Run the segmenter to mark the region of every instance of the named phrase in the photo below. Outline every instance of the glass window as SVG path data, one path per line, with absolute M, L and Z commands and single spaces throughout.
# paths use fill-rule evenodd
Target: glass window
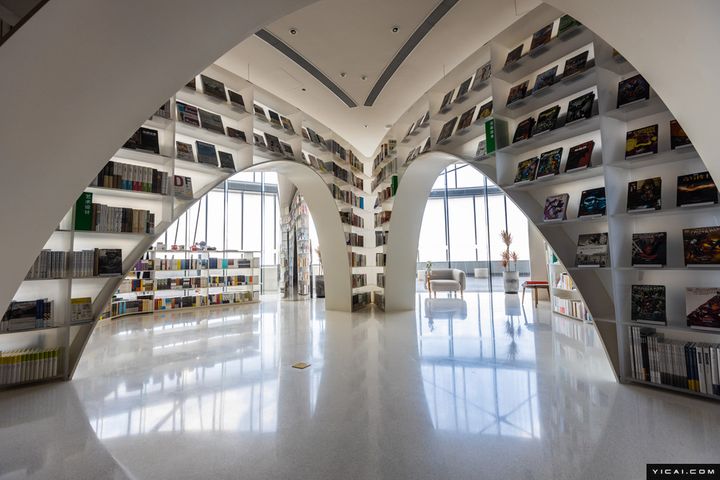
M 446 248 L 445 229 L 440 227 L 445 225 L 444 199 L 440 198 L 430 198 L 426 205 L 421 229 L 418 254 L 420 262 L 430 261 L 437 262 L 447 261 Z
M 475 205 L 477 236 L 477 260 L 484 262 L 486 262 L 489 254 L 488 235 L 488 225 L 486 211 L 485 200 L 484 196 L 478 195 L 474 197 Z
M 517 253 L 520 260 L 529 260 L 529 251 L 528 228 L 527 218 L 517 206 L 512 201 L 508 200 L 507 203 L 507 208 L 508 228 L 513 237 L 513 242 L 511 249 Z
M 244 192 L 242 224 L 243 245 L 242 249 L 247 250 L 254 250 L 259 251 L 261 248 L 261 195 L 257 193 Z
M 469 166 L 465 166 L 457 171 L 457 188 L 483 187 L 484 185 L 485 176 L 476 169 Z
M 207 218 L 207 244 L 218 249 L 224 249 L 224 192 L 216 189 L 208 193 L 207 197 L 207 207 L 208 211 Z
M 243 245 L 242 226 L 244 221 L 243 210 L 244 195 L 243 192 L 228 190 L 227 217 L 227 227 L 226 248 L 232 250 L 243 250 Z
M 279 232 L 279 219 L 276 195 L 264 195 L 263 249 L 262 265 L 273 265 L 277 264 L 277 247 L 279 240 L 278 236 Z
M 450 197 L 448 201 L 450 252 L 450 258 L 452 262 L 465 261 L 475 261 L 475 233 L 473 205 L 473 197 Z
M 505 247 L 500 238 L 500 232 L 506 228 L 505 209 L 505 198 L 503 194 L 497 195 L 488 195 L 490 239 L 491 260 L 496 261 L 500 261 L 502 252 L 504 251 Z

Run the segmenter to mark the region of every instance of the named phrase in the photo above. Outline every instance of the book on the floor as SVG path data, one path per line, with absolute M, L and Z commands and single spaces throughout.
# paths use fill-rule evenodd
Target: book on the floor
M 632 257 L 631 262 L 632 266 L 653 267 L 661 267 L 667 264 L 667 232 L 654 232 L 650 233 L 634 233 L 632 236 Z
M 227 128 L 226 126 L 226 135 L 232 138 L 236 138 L 242 140 L 243 142 L 247 142 L 246 136 L 244 132 L 240 130 L 228 126 Z
M 536 178 L 540 179 L 540 178 L 552 176 L 559 174 L 563 148 L 560 147 L 540 154 L 538 168 Z
M 639 74 L 619 82 L 618 87 L 617 108 L 645 100 L 648 100 L 650 96 L 650 87 L 647 81 Z
M 186 87 L 192 90 L 196 90 L 196 77 L 193 77 L 191 80 L 186 83 L 185 87 Z
M 562 75 L 562 79 L 566 79 L 576 74 L 585 70 L 587 63 L 589 53 L 586 49 L 586 51 L 567 59 L 565 63 Z
M 150 153 L 158 154 L 160 153 L 159 146 L 159 138 L 157 130 L 141 127 L 127 140 L 123 146 L 124 148 L 142 151 Z
M 486 63 L 477 69 L 473 83 L 471 88 L 474 90 L 477 90 L 483 87 L 484 85 L 490 78 L 492 70 L 491 65 L 491 61 Z
M 533 94 L 551 85 L 555 82 L 558 67 L 557 65 L 537 75 L 532 91 Z
M 508 52 L 505 63 L 504 68 L 506 68 L 517 62 L 522 56 L 523 44 L 522 44 Z
M 532 158 L 519 162 L 518 165 L 514 183 L 521 183 L 531 181 L 535 179 L 537 171 L 539 161 L 538 157 L 532 157 Z
M 692 328 L 717 331 L 720 327 L 720 288 L 695 288 L 687 287 L 685 299 L 686 307 L 687 325 Z
M 526 97 L 529 80 L 527 80 L 522 83 L 514 86 L 509 90 L 506 106 L 510 106 Z
M 569 194 L 565 193 L 562 194 L 550 196 L 546 198 L 544 209 L 544 222 L 553 222 L 562 221 L 567 218 L 567 207 L 569 199 Z
M 677 199 L 676 203 L 677 207 L 697 206 L 709 205 L 718 203 L 718 190 L 709 172 L 705 171 L 691 174 L 678 176 L 677 181 Z
M 606 198 L 605 187 L 600 187 L 582 191 L 578 211 L 578 218 L 593 218 L 602 216 L 606 214 Z
M 550 24 L 542 28 L 533 34 L 530 47 L 530 52 L 544 45 L 550 41 L 553 28 L 553 23 Z
M 565 172 L 568 173 L 587 168 L 590 167 L 594 145 L 594 141 L 591 140 L 570 148 L 566 162 Z
M 78 298 L 71 298 L 71 323 L 78 323 L 89 322 L 93 320 L 92 309 L 92 297 L 80 297 Z
M 535 120 L 532 116 L 518 123 L 513 138 L 513 143 L 528 139 L 532 136 L 533 128 L 535 124 Z
M 447 111 L 452 100 L 455 91 L 454 89 L 446 93 L 446 94 L 443 99 L 439 110 L 441 113 Z
M 493 104 L 492 99 L 484 104 L 481 105 L 478 109 L 478 116 L 476 121 L 486 118 L 491 116 L 493 111 Z
M 626 147 L 625 158 L 629 159 L 658 153 L 658 124 L 649 126 L 629 131 L 626 133 Z
M 476 108 L 474 105 L 472 108 L 463 113 L 460 117 L 458 124 L 457 130 L 459 131 L 469 127 L 472 123 Z
M 228 96 L 230 101 L 232 105 L 239 108 L 244 111 L 246 110 L 245 103 L 242 95 L 238 93 L 231 90 L 228 90 Z
M 177 156 L 176 154 L 177 159 L 186 161 L 195 162 L 195 160 L 193 152 L 192 145 L 184 142 L 176 141 L 176 146 Z
M 609 265 L 608 258 L 608 237 L 607 233 L 592 233 L 588 234 L 579 234 L 576 253 L 576 267 L 606 267 Z
M 571 124 L 577 121 L 590 118 L 592 114 L 595 96 L 595 92 L 589 92 L 570 101 L 568 105 L 568 108 L 565 120 L 565 125 Z
M 255 145 L 263 148 L 267 148 L 263 134 L 253 133 L 254 146 Z
M 225 130 L 223 125 L 222 118 L 220 115 L 201 109 L 198 109 L 202 128 L 219 133 L 223 135 L 225 134 Z
M 122 249 L 101 249 L 99 248 L 95 250 L 96 274 L 98 276 L 113 276 L 122 275 Z
M 694 266 L 696 267 L 720 265 L 720 226 L 704 227 L 683 229 L 684 260 L 686 266 Z
M 671 150 L 679 149 L 693 146 L 691 142 L 684 130 L 679 123 L 675 120 L 671 120 L 670 123 L 671 147 Z
M 189 200 L 193 199 L 192 178 L 187 176 L 174 175 L 174 196 L 180 199 Z
M 458 88 L 458 92 L 456 97 L 454 101 L 458 102 L 462 101 L 470 89 L 470 86 L 472 81 L 472 77 L 471 77 L 462 82 L 462 83 Z
M 225 102 L 227 101 L 225 87 L 223 83 L 207 76 L 200 74 L 201 81 L 203 88 L 203 93 L 209 96 L 216 98 Z
M 276 112 L 272 110 L 268 109 L 268 114 L 270 122 L 274 126 L 282 128 L 282 124 L 280 119 L 280 115 Z
M 446 122 L 443 126 L 439 135 L 436 143 L 440 143 L 449 138 L 452 134 L 456 124 L 458 120 L 458 117 L 454 117 L 454 118 Z
M 235 170 L 235 165 L 233 157 L 231 153 L 218 150 L 218 156 L 221 169 L 222 168 L 230 169 Z
M 178 115 L 178 119 L 182 122 L 195 127 L 200 127 L 200 123 L 198 109 L 197 107 L 190 105 L 177 101 L 176 103 L 176 107 Z
M 215 145 L 204 142 L 197 140 L 196 145 L 198 161 L 200 163 L 208 164 L 216 166 L 218 165 L 217 156 Z
M 635 322 L 644 323 L 648 323 L 666 325 L 666 289 L 664 285 L 631 285 L 631 320 Z
M 254 102 L 253 107 L 254 113 L 256 117 L 264 121 L 268 121 L 265 111 L 265 109 L 261 106 L 255 103 Z
M 652 178 L 628 182 L 627 205 L 627 213 L 657 210 L 661 210 L 661 203 L 662 177 L 655 177 Z
M 569 15 L 566 14 L 561 17 L 559 21 L 558 31 L 557 35 L 559 37 L 564 35 L 582 24 L 580 22 Z
M 294 135 L 295 131 L 293 126 L 291 120 L 286 117 L 282 116 L 280 116 L 280 120 L 283 127 L 289 133 Z
M 551 131 L 555 128 L 560 110 L 560 106 L 558 105 L 552 107 L 541 112 L 538 116 L 538 118 L 533 128 L 533 136 Z

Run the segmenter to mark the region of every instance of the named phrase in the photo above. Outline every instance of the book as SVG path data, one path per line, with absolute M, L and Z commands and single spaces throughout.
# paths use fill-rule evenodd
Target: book
M 142 151 L 156 154 L 160 154 L 159 145 L 159 140 L 158 131 L 156 130 L 141 127 L 127 140 L 123 146 L 123 148 Z
M 472 81 L 472 77 L 471 77 L 462 82 L 462 83 L 458 88 L 458 92 L 456 97 L 454 102 L 458 102 L 462 100 L 468 92 Z
M 283 127 L 289 133 L 294 135 L 295 133 L 292 123 L 287 117 L 281 116 L 280 115 L 280 120 Z
M 274 152 L 281 153 L 283 151 L 278 137 L 265 132 L 265 139 L 268 149 Z
M 219 133 L 223 135 L 225 134 L 225 130 L 223 125 L 222 118 L 220 115 L 202 109 L 198 109 L 202 128 Z
M 557 105 L 541 112 L 538 116 L 538 118 L 533 128 L 533 136 L 553 130 L 556 126 L 557 121 L 561 106 Z
M 418 122 L 416 128 L 420 128 L 421 127 L 426 126 L 427 122 L 429 122 L 430 118 L 430 113 L 428 109 L 424 115 Z
M 529 80 L 526 81 L 518 85 L 512 87 L 509 92 L 506 104 L 506 106 L 516 103 L 526 97 Z
M 486 140 L 481 140 L 478 144 L 475 155 L 475 158 L 479 158 L 482 157 L 487 154 L 487 149 Z
M 440 143 L 447 139 L 451 136 L 456 124 L 458 120 L 458 117 L 454 117 L 454 118 L 446 122 L 443 126 L 439 135 L 436 143 Z
M 416 127 L 417 124 L 414 121 L 410 126 L 405 136 L 406 137 L 410 136 L 414 131 Z
M 95 262 L 96 266 L 96 270 L 95 274 L 98 276 L 113 276 L 122 275 L 122 249 L 96 249 Z
M 193 199 L 192 181 L 191 177 L 186 176 L 174 175 L 174 196 L 180 199 L 190 200 Z
M 683 229 L 684 260 L 686 266 L 720 265 L 720 226 L 706 227 Z
M 246 111 L 245 103 L 243 98 L 241 94 L 238 93 L 231 90 L 228 90 L 228 96 L 230 101 L 232 105 L 240 108 L 241 110 Z
M 426 140 L 424 147 L 422 149 L 421 153 L 425 153 L 431 150 L 431 139 L 429 136 Z
M 567 59 L 564 66 L 562 77 L 564 79 L 568 78 L 580 72 L 585 70 L 587 63 L 589 51 L 586 51 Z
M 666 265 L 667 255 L 667 232 L 655 232 L 653 233 L 634 233 L 632 236 L 632 252 L 631 265 L 635 266 L 656 267 L 660 267 Z
M 628 213 L 641 211 L 656 210 L 661 210 L 661 189 L 662 181 L 661 176 L 647 179 L 628 182 L 627 209 Z
M 478 116 L 476 120 L 477 121 L 486 118 L 492 115 L 493 109 L 493 104 L 492 99 L 484 104 L 481 105 L 478 109 Z
M 558 32 L 558 37 L 562 36 L 572 30 L 576 27 L 583 25 L 580 22 L 569 15 L 566 14 L 561 17 L 559 21 Z
M 195 162 L 194 154 L 193 152 L 192 145 L 184 142 L 176 141 L 176 158 L 180 160 Z
M 685 296 L 687 325 L 692 328 L 701 329 L 716 330 L 720 328 L 720 289 L 716 288 L 697 288 L 687 287 Z
M 676 120 L 671 120 L 670 124 L 671 146 L 671 150 L 692 146 L 691 142 L 684 130 Z
M 446 94 L 443 99 L 439 110 L 442 113 L 446 111 L 447 111 L 449 104 L 451 103 L 454 92 L 454 88 Z
M 628 131 L 626 135 L 626 147 L 625 158 L 627 159 L 658 153 L 658 124 L 648 126 L 634 130 Z
M 182 102 L 176 101 L 176 107 L 178 114 L 178 119 L 182 122 L 195 127 L 200 127 L 200 123 L 198 111 L 198 108 L 194 106 L 186 104 Z
M 567 208 L 570 194 L 564 193 L 562 194 L 550 196 L 546 198 L 544 209 L 544 222 L 553 222 L 565 220 L 567 217 Z
M 531 181 L 535 179 L 537 171 L 539 161 L 538 157 L 535 157 L 522 161 L 518 163 L 517 172 L 513 183 L 519 183 Z
M 581 267 L 604 267 L 608 266 L 608 237 L 607 233 L 592 233 L 588 234 L 580 234 L 578 240 L 576 254 L 576 266 Z
M 196 90 L 196 77 L 193 77 L 191 80 L 186 83 L 185 87 L 186 87 L 192 90 Z
M 75 208 L 74 229 L 80 231 L 88 231 L 92 230 L 93 222 L 93 194 L 90 192 L 83 192 L 76 201 Z
M 268 121 L 265 111 L 263 107 L 255 103 L 254 102 L 253 107 L 254 113 L 256 117 L 264 121 Z
M 458 131 L 462 130 L 469 127 L 472 123 L 476 108 L 474 105 L 472 108 L 463 113 L 460 117 L 457 128 Z
M 544 45 L 550 41 L 553 28 L 553 23 L 552 23 L 542 28 L 533 34 L 530 47 L 530 52 Z
M 71 298 L 71 323 L 76 323 L 89 322 L 93 320 L 92 307 L 92 297 L 81 297 L 79 298 Z
M 566 162 L 565 172 L 568 173 L 590 167 L 594 145 L 594 141 L 591 140 L 570 148 Z
M 582 191 L 578 212 L 578 218 L 587 217 L 589 218 L 602 216 L 606 214 L 606 198 L 605 187 L 599 187 Z
M 565 125 L 573 123 L 577 121 L 590 118 L 592 115 L 595 96 L 595 92 L 589 92 L 570 101 L 565 119 Z
M 280 119 L 280 115 L 278 113 L 268 109 L 268 113 L 269 119 L 271 124 L 277 127 L 281 127 L 282 129 L 282 124 Z
M 639 74 L 619 82 L 618 87 L 617 108 L 635 103 L 641 101 L 650 99 L 650 87 L 647 81 Z
M 522 56 L 523 44 L 522 44 L 517 47 L 511 50 L 507 55 L 505 64 L 503 68 L 506 68 L 517 62 Z
M 263 134 L 253 133 L 254 146 L 255 145 L 263 148 L 267 148 Z
M 220 168 L 223 168 L 235 170 L 235 165 L 233 157 L 231 153 L 218 150 L 218 154 L 220 166 Z
M 203 89 L 203 93 L 209 96 L 216 98 L 225 102 L 227 101 L 227 95 L 226 97 L 225 87 L 223 83 L 202 74 L 200 76 Z
M 171 107 L 170 100 L 168 100 L 162 105 L 156 111 L 153 116 L 156 116 L 167 119 L 171 119 Z
M 659 324 L 666 325 L 666 289 L 664 285 L 631 285 L 631 320 L 635 322 Z
M 513 143 L 528 139 L 532 136 L 532 133 L 535 122 L 534 118 L 530 117 L 525 120 L 521 121 L 517 126 L 513 138 Z
M 533 85 L 532 93 L 534 94 L 543 89 L 555 83 L 557 68 L 558 70 L 558 66 L 555 66 L 537 75 L 534 86 Z
M 563 148 L 560 147 L 540 154 L 537 175 L 538 179 L 545 177 L 553 176 L 559 174 Z
M 242 140 L 243 142 L 247 142 L 246 136 L 244 132 L 240 130 L 228 126 L 227 128 L 226 126 L 226 135 L 232 138 L 236 138 Z
M 294 159 L 294 153 L 292 147 L 288 144 L 284 142 L 280 142 L 283 155 L 287 158 L 292 159 Z
M 718 189 L 708 171 L 691 174 L 678 176 L 677 181 L 677 198 L 676 205 L 679 207 L 709 205 L 718 203 Z
M 475 74 L 475 77 L 471 88 L 474 90 L 480 89 L 490 78 L 492 70 L 491 67 L 491 62 L 487 62 L 487 63 L 478 68 Z
M 218 165 L 217 156 L 215 145 L 204 142 L 198 140 L 196 143 L 197 154 L 198 162 L 201 163 L 208 164 L 216 166 Z

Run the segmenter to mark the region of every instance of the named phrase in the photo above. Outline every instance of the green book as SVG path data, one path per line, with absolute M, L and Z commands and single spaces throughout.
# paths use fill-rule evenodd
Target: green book
M 494 119 L 491 118 L 485 121 L 486 146 L 486 154 L 490 154 L 495 152 L 497 147 L 496 144 L 496 139 L 495 124 Z
M 399 183 L 399 179 L 397 175 L 393 175 L 391 178 L 391 195 L 394 196 L 396 195 Z
M 558 36 L 562 36 L 565 32 L 569 31 L 575 27 L 581 25 L 581 23 L 569 15 L 566 14 L 560 18 L 558 32 Z
M 92 200 L 93 194 L 90 192 L 83 192 L 76 202 L 75 211 L 75 220 L 74 229 L 80 231 L 88 231 L 92 229 L 92 213 L 93 209 L 92 204 Z

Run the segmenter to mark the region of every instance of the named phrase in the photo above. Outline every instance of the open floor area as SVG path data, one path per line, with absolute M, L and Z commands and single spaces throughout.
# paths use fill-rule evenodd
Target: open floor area
M 545 300 L 534 310 L 529 294 L 522 306 L 517 295 L 466 292 L 464 300 L 447 298 L 430 299 L 418 292 L 416 311 L 390 315 L 371 309 L 355 314 L 325 312 L 322 301 L 288 302 L 266 297 L 261 304 L 133 316 L 102 322 L 95 331 L 73 381 L 7 391 L 0 393 L 0 478 L 153 479 L 479 479 L 644 479 L 646 462 L 717 462 L 720 426 L 716 403 L 641 387 L 617 384 L 593 326 L 552 314 Z M 291 367 L 297 361 L 309 364 L 304 370 Z

